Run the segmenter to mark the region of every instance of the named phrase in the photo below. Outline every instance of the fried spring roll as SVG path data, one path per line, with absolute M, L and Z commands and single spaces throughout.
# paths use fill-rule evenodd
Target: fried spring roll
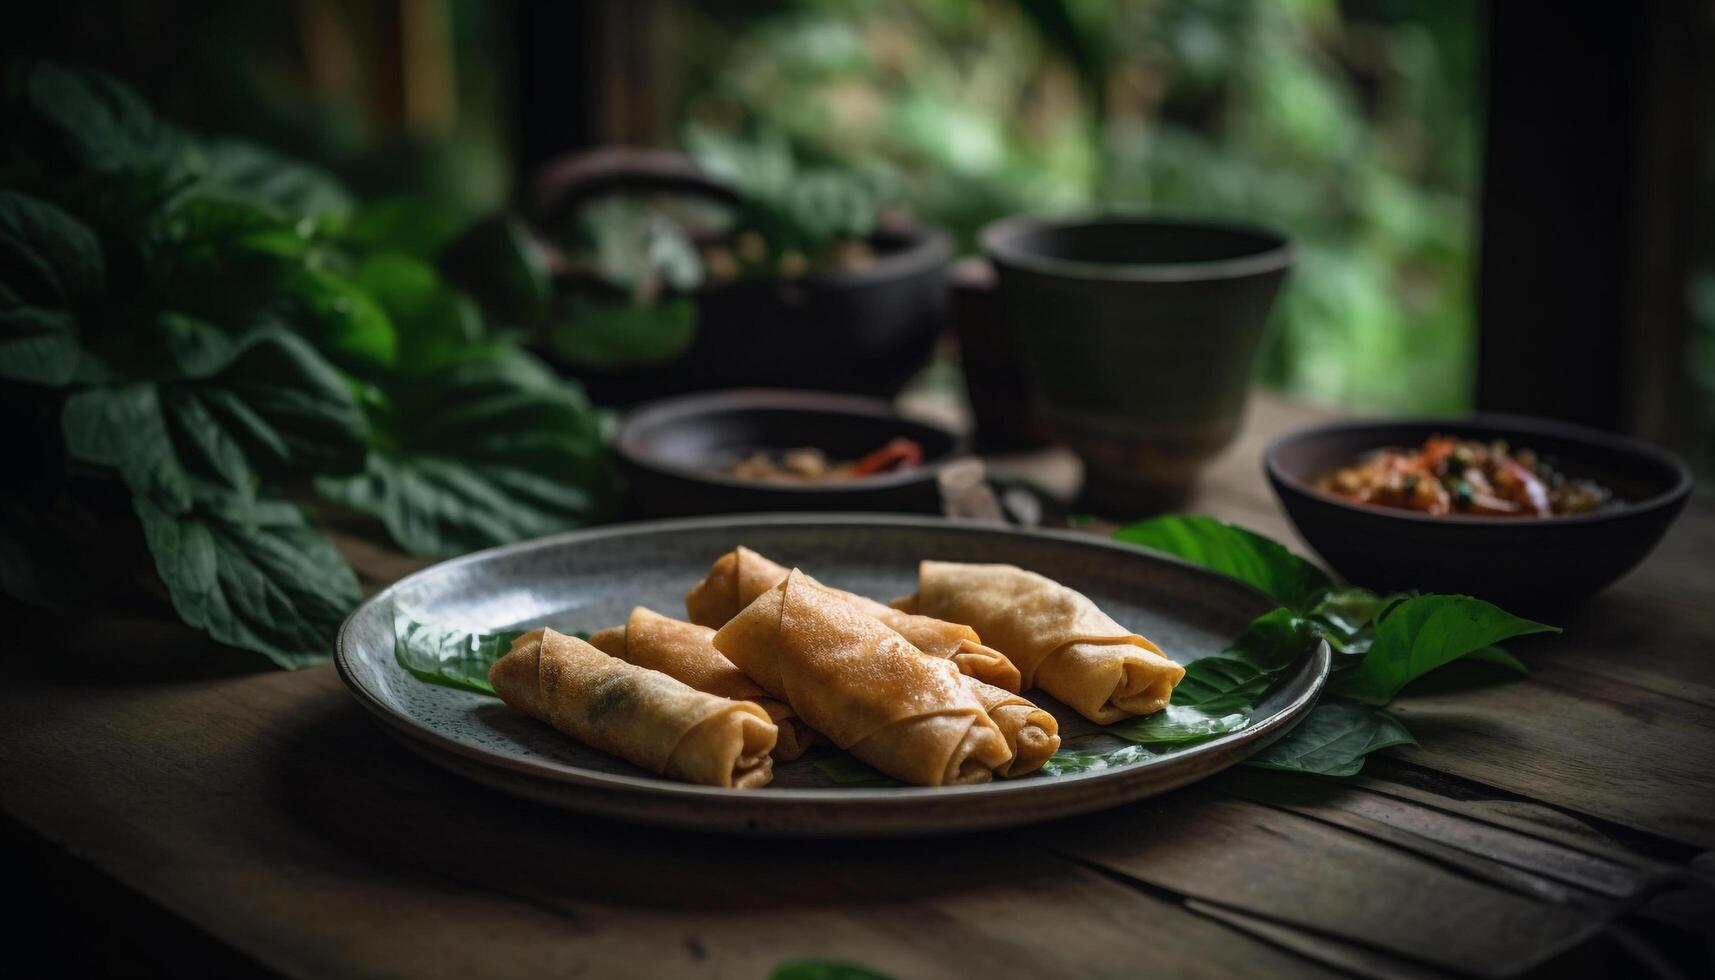
M 816 736 L 793 712 L 789 705 L 768 695 L 713 646 L 714 629 L 676 620 L 640 606 L 633 608 L 626 624 L 602 630 L 590 637 L 589 643 L 602 651 L 634 665 L 665 673 L 697 690 L 730 699 L 751 701 L 763 709 L 779 728 L 779 736 L 771 755 L 778 763 L 798 759 Z
M 982 644 L 979 632 L 967 625 L 905 612 L 863 596 L 826 586 L 805 575 L 805 581 L 852 604 L 888 626 L 929 656 L 951 661 L 961 672 L 1014 694 L 1022 690 L 1020 672 L 1003 653 Z M 742 545 L 717 559 L 705 579 L 692 588 L 686 599 L 687 614 L 693 623 L 719 629 L 750 603 L 785 579 L 789 570 Z
M 1023 776 L 1040 768 L 1061 746 L 1057 720 L 1049 713 L 1023 697 L 1003 690 L 966 676 L 963 681 L 1001 732 L 1013 754 L 1013 760 L 1006 766 L 995 770 L 997 775 L 1005 777 Z
M 716 633 L 715 646 L 768 693 L 788 702 L 807 723 L 831 741 L 882 772 L 906 782 L 926 786 L 985 782 L 1012 761 L 1004 737 L 951 662 L 926 656 L 903 637 L 853 605 L 812 584 L 795 569 L 782 582 L 762 594 Z
M 969 623 L 1020 669 L 1022 690 L 1039 687 L 1097 724 L 1110 724 L 1130 716 L 1154 713 L 1165 707 L 1185 670 L 1146 638 L 1126 630 L 1083 595 L 1045 577 L 1010 565 L 925 561 L 920 564 L 920 592 L 893 603 L 901 610 Z
M 777 727 L 757 704 L 700 692 L 663 673 L 626 663 L 576 638 L 550 630 L 534 630 L 520 637 L 490 669 L 489 679 L 497 694 L 513 709 L 547 723 L 584 744 L 619 757 L 648 770 L 688 782 L 731 788 L 751 788 L 766 785 L 772 777 L 771 751 L 777 738 Z

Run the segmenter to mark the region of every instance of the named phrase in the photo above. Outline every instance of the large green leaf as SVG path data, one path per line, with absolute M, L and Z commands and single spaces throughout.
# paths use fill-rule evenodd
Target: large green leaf
M 100 294 L 105 281 L 105 261 L 99 240 L 85 224 L 51 203 L 17 192 L 0 190 L 0 378 L 59 388 L 75 378 L 83 355 L 75 309 Z
M 86 224 L 53 203 L 17 191 L 0 190 L 0 280 L 7 289 L 9 303 L 58 308 L 70 307 L 101 292 L 105 282 L 105 260 L 100 240 Z
M 320 479 L 316 486 L 328 498 L 380 518 L 398 544 L 416 555 L 442 557 L 582 526 L 605 515 L 611 502 L 611 475 L 595 412 L 575 385 L 559 380 L 527 354 L 504 346 L 476 350 L 459 363 L 412 379 L 397 379 L 386 387 L 392 408 L 381 424 L 364 473 L 354 477 Z
M 1176 706 L 1199 708 L 1206 712 L 1227 713 L 1251 708 L 1272 685 L 1281 672 L 1309 649 L 1316 635 L 1305 621 L 1282 607 L 1255 619 L 1243 634 L 1219 654 L 1194 660 L 1186 666 L 1186 674 L 1173 692 L 1172 703 Z
M 283 667 L 296 668 L 326 659 L 339 625 L 361 596 L 354 575 L 327 539 L 309 526 L 295 507 L 278 501 L 234 507 L 220 498 L 200 498 L 195 509 L 177 514 L 156 505 L 149 497 L 139 496 L 134 501 L 154 563 L 182 620 L 223 643 L 262 653 Z
M 0 379 L 57 387 L 65 385 L 76 375 L 82 356 L 75 317 L 65 310 L 41 308 L 12 302 L 7 287 L 0 283 Z
M 1369 704 L 1386 704 L 1409 682 L 1453 660 L 1491 648 L 1493 644 L 1515 636 L 1559 630 L 1542 624 L 1516 617 L 1489 603 L 1466 596 L 1424 595 L 1404 600 L 1391 608 L 1376 626 L 1374 640 L 1360 665 L 1337 676 L 1330 684 L 1335 693 Z M 1485 658 L 1496 659 L 1494 654 L 1482 653 Z
M 265 209 L 278 218 L 293 221 L 343 215 L 352 209 L 352 199 L 332 176 L 303 162 L 286 158 L 265 147 L 239 140 L 206 140 L 197 146 L 193 155 L 197 171 L 204 181 L 202 193 L 229 197 Z
M 1241 730 L 1249 724 L 1249 714 L 1240 711 L 1206 710 L 1202 708 L 1170 705 L 1162 711 L 1129 719 L 1104 727 L 1105 732 L 1138 744 L 1151 745 L 1185 743 L 1203 740 L 1213 736 Z
M 318 267 L 304 267 L 294 276 L 288 288 L 301 306 L 303 322 L 312 341 L 338 363 L 360 373 L 372 373 L 392 367 L 397 361 L 399 343 L 395 327 L 380 304 L 363 289 L 339 274 Z
M 274 331 L 254 337 L 222 372 L 200 381 L 166 386 L 165 402 L 186 433 L 198 437 L 212 425 L 229 434 L 253 467 L 264 473 L 327 473 L 354 472 L 361 468 L 367 439 L 367 423 L 361 408 L 344 378 L 299 336 Z
M 474 632 L 423 623 L 395 613 L 395 660 L 421 681 L 492 696 L 494 692 L 488 680 L 489 669 L 524 631 Z
M 1170 515 L 1135 523 L 1115 531 L 1115 539 L 1174 555 L 1252 585 L 1296 612 L 1306 613 L 1333 584 L 1326 573 L 1276 542 L 1248 530 L 1204 516 Z
M 67 455 L 74 460 L 118 471 L 133 493 L 168 512 L 177 513 L 190 509 L 192 485 L 170 433 L 157 384 L 140 383 L 125 386 L 90 389 L 68 398 L 61 415 Z
M 433 266 L 404 253 L 378 253 L 365 259 L 351 278 L 354 285 L 368 294 L 385 311 L 397 338 L 396 363 L 400 370 L 416 373 L 441 367 L 457 359 L 463 350 L 481 339 L 483 331 L 480 313 L 469 298 L 444 284 Z
M 224 369 L 208 377 L 168 383 L 144 383 L 88 389 L 68 399 L 61 418 L 68 454 L 78 461 L 117 469 L 134 493 L 147 495 L 159 506 L 175 514 L 187 510 L 199 480 L 225 487 L 239 497 L 249 497 L 257 489 L 257 474 L 353 472 L 363 465 L 367 431 L 364 415 L 345 381 L 300 338 L 282 332 L 253 336 Z
M 1327 699 L 1315 706 L 1301 722 L 1284 736 L 1247 760 L 1248 764 L 1262 768 L 1343 777 L 1355 775 L 1362 769 L 1365 756 L 1380 749 L 1403 744 L 1415 744 L 1415 740 L 1400 722 L 1380 709 L 1337 699 Z

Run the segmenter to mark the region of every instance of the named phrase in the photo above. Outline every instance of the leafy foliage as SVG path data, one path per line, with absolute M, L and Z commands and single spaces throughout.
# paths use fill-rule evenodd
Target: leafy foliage
M 1290 233 L 1299 255 L 1260 369 L 1267 380 L 1310 395 L 1373 408 L 1449 411 L 1469 406 L 1473 349 L 1473 217 L 1481 126 L 1478 93 L 1481 10 L 1468 2 L 1403 5 L 1112 0 L 938 4 L 931 11 L 904 0 L 867 0 L 855 3 L 795 2 L 760 20 L 742 6 L 705 34 L 707 70 L 686 112 L 696 122 L 767 126 L 850 167 L 890 171 L 920 215 L 951 228 L 969 248 L 980 226 L 1006 214 L 1109 205 L 1271 223 Z
M 1520 635 L 1559 630 L 1511 615 L 1488 603 L 1465 596 L 1424 595 L 1408 598 L 1392 608 L 1377 626 L 1374 643 L 1358 666 L 1334 679 L 1333 692 L 1367 704 L 1387 704 L 1407 683 L 1447 663 L 1483 651 L 1486 658 L 1514 668 L 1518 662 L 1492 644 Z
M 1342 777 L 1356 775 L 1362 770 L 1364 757 L 1377 750 L 1403 744 L 1415 744 L 1415 740 L 1399 721 L 1389 714 L 1344 700 L 1332 699 L 1317 705 L 1290 733 L 1247 760 L 1248 764 L 1262 768 Z
M 415 228 L 403 207 L 357 209 L 339 184 L 315 169 L 249 144 L 197 138 L 160 119 L 125 85 L 102 75 L 42 63 L 22 69 L 7 88 L 0 194 L 0 409 L 27 424 L 19 479 L 0 489 L 0 585 L 20 600 L 64 608 L 84 590 L 54 548 L 138 537 L 181 619 L 217 639 L 295 667 L 325 656 L 332 633 L 358 596 L 355 578 L 334 549 L 285 495 L 311 482 L 380 517 L 401 544 L 422 554 L 442 555 L 579 525 L 601 514 L 609 499 L 609 473 L 594 414 L 577 387 L 558 380 L 521 351 L 489 336 L 476 301 L 444 281 L 432 255 L 397 247 Z M 509 307 L 540 305 L 539 281 L 519 274 L 517 243 L 478 235 L 459 250 L 459 266 L 473 281 L 532 293 Z
M 1205 517 L 1166 516 L 1120 528 L 1115 538 L 1175 555 L 1243 581 L 1284 604 L 1257 619 L 1226 652 L 1190 663 L 1168 711 L 1181 707 L 1208 714 L 1249 711 L 1315 636 L 1326 640 L 1339 655 L 1327 693 L 1306 719 L 1252 760 L 1256 765 L 1336 776 L 1356 775 L 1367 753 L 1413 740 L 1399 720 L 1381 710 L 1410 682 L 1454 660 L 1485 662 L 1523 674 L 1525 665 L 1494 644 L 1512 637 L 1556 629 L 1513 616 L 1486 602 L 1463 595 L 1379 595 L 1361 588 L 1335 588 L 1325 573 L 1269 538 Z
M 1308 609 L 1332 584 L 1326 573 L 1311 563 L 1292 554 L 1283 545 L 1239 527 L 1202 515 L 1173 515 L 1133 524 L 1119 529 L 1114 535 L 1118 540 L 1174 555 L 1250 584 L 1293 609 Z
M 508 346 L 472 347 L 461 359 L 420 375 L 393 379 L 379 387 L 375 411 L 376 443 L 361 474 L 320 479 L 316 486 L 328 498 L 380 518 L 396 542 L 417 555 L 447 557 L 504 542 L 539 536 L 599 518 L 611 505 L 609 464 L 594 412 L 577 388 L 563 384 L 531 356 Z

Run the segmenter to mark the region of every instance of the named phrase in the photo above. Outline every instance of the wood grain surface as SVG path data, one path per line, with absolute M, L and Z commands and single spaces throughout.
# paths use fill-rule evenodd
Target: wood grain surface
M 0 809 L 39 840 L 264 971 L 299 977 L 415 976 L 764 977 L 783 959 L 812 956 L 859 962 L 899 977 L 1371 976 L 1579 976 L 1662 967 L 1707 974 L 1715 909 L 1715 677 L 1708 658 L 1715 653 L 1715 507 L 1698 500 L 1653 558 L 1618 587 L 1572 613 L 1565 634 L 1513 645 L 1534 671 L 1523 681 L 1467 676 L 1464 686 L 1420 685 L 1395 705 L 1422 744 L 1373 759 L 1361 777 L 1340 782 L 1242 768 L 1165 797 L 1050 825 L 959 837 L 885 843 L 769 842 L 645 830 L 559 812 L 473 786 L 418 760 L 366 719 L 327 666 L 280 674 L 209 646 L 177 626 L 125 611 L 89 618 L 58 637 L 74 655 L 11 674 L 0 690 Z M 1257 462 L 1264 442 L 1321 414 L 1268 397 L 1257 399 L 1244 438 L 1213 467 L 1191 506 L 1297 543 L 1269 496 Z M 415 568 L 415 562 L 351 538 L 342 544 L 370 589 Z

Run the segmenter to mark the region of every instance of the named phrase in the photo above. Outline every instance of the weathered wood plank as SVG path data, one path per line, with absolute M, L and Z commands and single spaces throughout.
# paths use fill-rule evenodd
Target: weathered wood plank
M 1386 795 L 1346 781 L 1307 779 L 1289 774 L 1241 768 L 1218 777 L 1211 785 L 1214 790 L 1328 822 L 1453 866 L 1468 874 L 1546 901 L 1576 901 L 1579 894 L 1564 885 L 1617 902 L 1637 896 L 1648 888 L 1654 873 L 1521 832 Z
M 1169 963 L 1175 976 L 1323 975 L 1321 966 L 1037 848 L 1033 830 L 929 841 L 836 844 L 753 841 L 661 832 L 578 817 L 483 790 L 425 764 L 387 739 L 347 698 L 329 669 L 176 685 L 104 688 L 14 685 L 0 690 L 0 800 L 9 812 L 242 951 L 289 975 L 665 976 L 759 977 L 784 957 L 824 956 L 864 962 L 903 977 L 1131 975 Z
M 1715 715 L 1697 704 L 1661 695 L 1610 677 L 1598 678 L 1556 666 L 1550 655 L 1526 656 L 1535 670 L 1525 681 L 1449 691 L 1414 691 L 1388 709 L 1402 719 L 1420 743 L 1389 751 L 1398 758 L 1701 847 L 1715 846 L 1715 780 L 1711 779 L 1707 761 L 1715 755 Z
M 1599 910 L 1544 902 L 1476 880 L 1445 865 L 1336 826 L 1293 813 L 1195 788 L 1163 800 L 1148 801 L 1069 823 L 1048 846 L 1152 886 L 1389 953 L 1428 966 L 1478 976 L 1508 976 L 1523 971 L 1596 932 L 1605 916 Z

